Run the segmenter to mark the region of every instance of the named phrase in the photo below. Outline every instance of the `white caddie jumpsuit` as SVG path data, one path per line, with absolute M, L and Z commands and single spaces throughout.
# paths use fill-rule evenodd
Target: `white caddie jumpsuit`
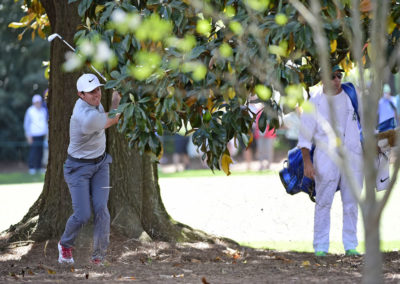
M 331 159 L 326 152 L 317 146 L 315 150 L 313 163 L 315 171 L 316 201 L 314 219 L 314 250 L 328 252 L 329 248 L 330 216 L 330 212 L 335 192 L 339 185 L 343 208 L 343 222 L 342 239 L 345 250 L 356 248 L 358 244 L 357 233 L 358 205 L 349 188 L 344 177 L 337 166 Z M 311 149 L 312 143 L 322 142 L 324 145 L 328 145 L 329 139 L 327 133 L 322 127 L 323 122 L 327 122 L 331 125 L 330 121 L 329 108 L 327 97 L 321 88 L 311 97 L 310 101 L 316 107 L 312 113 L 304 113 L 301 118 L 301 129 L 299 137 L 298 147 Z M 354 109 L 349 98 L 346 94 L 346 108 L 340 109 L 341 115 L 347 117 L 341 139 L 348 153 L 352 174 L 360 186 L 361 191 L 363 181 L 362 166 L 362 146 L 360 140 L 360 134 Z M 358 100 L 359 107 L 361 105 L 360 100 Z

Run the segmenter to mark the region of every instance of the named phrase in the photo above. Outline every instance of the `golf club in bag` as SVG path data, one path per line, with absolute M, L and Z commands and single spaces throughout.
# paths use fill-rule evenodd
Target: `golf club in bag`
M 56 38 L 58 38 L 63 42 L 74 52 L 76 51 L 74 47 L 73 47 L 66 41 L 57 33 L 53 33 L 48 37 L 48 41 L 51 42 Z M 92 65 L 90 65 L 93 70 L 106 82 L 107 82 L 107 79 Z

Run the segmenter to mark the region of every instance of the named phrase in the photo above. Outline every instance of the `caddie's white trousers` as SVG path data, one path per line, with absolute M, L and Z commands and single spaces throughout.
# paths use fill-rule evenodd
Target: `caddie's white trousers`
M 343 218 L 342 239 L 345 250 L 356 248 L 358 244 L 357 233 L 358 205 L 349 188 L 343 174 L 340 174 L 339 179 L 334 179 L 324 180 L 317 175 L 315 179 L 316 187 L 316 199 L 314 219 L 314 240 L 313 245 L 315 251 L 321 251 L 328 252 L 329 248 L 330 218 L 330 212 L 334 196 L 339 184 L 343 208 Z M 363 177 L 361 172 L 355 171 L 352 174 L 360 185 L 361 189 L 362 179 Z

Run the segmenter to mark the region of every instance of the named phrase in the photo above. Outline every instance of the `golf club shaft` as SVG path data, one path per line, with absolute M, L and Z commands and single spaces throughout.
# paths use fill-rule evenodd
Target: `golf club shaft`
M 48 37 L 48 40 L 51 41 L 56 37 L 57 37 L 63 41 L 73 52 L 76 52 L 75 48 L 73 47 L 58 34 L 53 34 Z M 106 82 L 107 82 L 107 80 L 95 67 L 91 64 L 90 63 L 91 68 Z

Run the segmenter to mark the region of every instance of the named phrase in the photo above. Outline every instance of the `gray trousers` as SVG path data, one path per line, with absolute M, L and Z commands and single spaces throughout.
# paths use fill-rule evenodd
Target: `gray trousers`
M 92 208 L 94 213 L 93 251 L 92 258 L 102 259 L 105 257 L 107 248 L 109 243 L 110 223 L 110 217 L 107 205 L 110 187 L 109 184 L 109 165 L 112 161 L 112 158 L 108 153 L 103 160 L 97 163 L 85 163 L 77 162 L 67 159 L 64 165 L 64 178 L 68 185 L 70 192 L 72 201 L 73 213 L 69 218 L 66 224 L 65 230 L 61 238 L 60 242 L 63 246 L 68 248 L 73 246 L 76 238 L 80 230 L 83 226 L 90 218 Z

